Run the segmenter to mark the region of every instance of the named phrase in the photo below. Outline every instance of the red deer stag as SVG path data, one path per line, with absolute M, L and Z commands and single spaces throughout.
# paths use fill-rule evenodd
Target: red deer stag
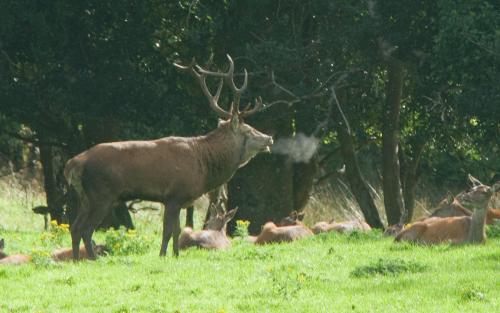
M 264 225 L 260 234 L 255 238 L 248 239 L 252 242 L 260 245 L 270 243 L 290 242 L 313 235 L 313 234 L 309 228 L 302 224 L 301 220 L 304 216 L 303 213 L 298 213 L 294 210 L 289 216 L 282 219 L 279 224 L 284 226 L 277 226 L 274 222 L 269 222 Z
M 470 191 L 461 194 L 460 203 L 464 206 L 475 210 L 472 216 L 434 217 L 428 218 L 414 223 L 400 232 L 396 237 L 395 241 L 406 241 L 427 244 L 436 244 L 444 242 L 459 243 L 481 243 L 485 241 L 485 236 L 484 227 L 486 219 L 486 207 L 491 197 L 499 187 L 495 185 L 491 187 L 481 184 L 476 181 Z
M 259 111 L 262 106 L 262 99 L 256 99 L 254 108 L 247 106 L 243 111 L 239 112 L 239 104 L 241 95 L 247 87 L 248 75 L 244 70 L 244 81 L 242 87 L 238 88 L 233 80 L 234 62 L 228 54 L 229 68 L 227 72 L 210 72 L 195 64 L 194 59 L 189 66 L 174 65 L 178 68 L 189 73 L 196 78 L 211 107 L 223 120 L 215 130 L 205 135 L 197 137 L 168 137 L 147 141 L 129 141 L 98 144 L 69 160 L 65 168 L 65 176 L 69 184 L 76 192 L 79 198 L 76 219 L 71 226 L 72 247 L 74 260 L 79 258 L 79 243 L 82 238 L 90 260 L 95 258 L 91 239 L 95 229 L 116 203 L 133 199 L 139 199 L 162 202 L 165 208 L 160 256 L 165 256 L 169 240 L 173 236 L 173 253 L 176 257 L 179 252 L 178 237 L 180 233 L 179 214 L 181 209 L 202 195 L 225 183 L 233 176 L 237 169 L 245 165 L 259 152 L 269 151 L 273 142 L 272 137 L 258 131 L 244 122 L 244 118 Z M 230 112 L 219 107 L 218 101 L 224 81 L 228 84 L 233 94 Z M 220 81 L 216 94 L 212 95 L 207 87 L 206 76 L 217 77 Z
M 198 231 L 193 231 L 191 227 L 186 227 L 181 234 L 179 238 L 179 245 L 180 249 L 185 249 L 191 247 L 196 247 L 208 249 L 223 249 L 231 247 L 231 243 L 226 234 L 226 225 L 234 216 L 236 214 L 237 208 L 234 209 L 226 213 L 220 200 L 215 204 L 211 204 L 209 208 L 210 212 L 210 216 L 204 227 L 204 230 Z
M 27 255 L 20 254 L 12 255 L 8 255 L 3 252 L 5 245 L 4 239 L 0 239 L 0 265 L 16 265 L 25 264 L 31 261 L 31 257 Z

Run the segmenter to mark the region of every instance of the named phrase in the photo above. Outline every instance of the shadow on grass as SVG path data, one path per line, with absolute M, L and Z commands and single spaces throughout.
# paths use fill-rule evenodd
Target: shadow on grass
M 399 275 L 405 273 L 417 273 L 425 271 L 428 267 L 428 266 L 420 263 L 411 261 L 407 261 L 400 259 L 384 259 L 380 258 L 378 261 L 371 264 L 357 267 L 351 272 L 351 276 L 357 278 L 363 278 L 370 277 L 378 275 L 385 276 L 394 276 Z

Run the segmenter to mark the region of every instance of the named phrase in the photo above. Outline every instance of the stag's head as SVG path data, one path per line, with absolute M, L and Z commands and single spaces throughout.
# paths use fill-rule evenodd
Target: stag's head
M 204 226 L 204 229 L 208 230 L 221 231 L 225 232 L 227 223 L 234 217 L 237 211 L 237 208 L 233 209 L 226 213 L 221 202 L 220 201 L 216 203 L 212 203 L 209 208 L 210 212 L 210 217 Z
M 273 143 L 272 137 L 260 132 L 244 122 L 244 118 L 249 116 L 259 111 L 263 105 L 261 97 L 256 98 L 253 107 L 250 102 L 242 111 L 239 111 L 241 94 L 246 90 L 248 82 L 248 73 L 244 69 L 244 81 L 242 86 L 238 88 L 234 81 L 234 62 L 228 54 L 229 68 L 227 72 L 217 72 L 209 71 L 197 65 L 194 59 L 189 66 L 184 66 L 174 63 L 174 66 L 182 70 L 187 71 L 199 81 L 201 89 L 208 100 L 211 108 L 215 111 L 220 119 L 218 128 L 228 130 L 234 137 L 235 146 L 241 147 L 240 159 L 239 163 L 240 167 L 244 165 L 259 152 L 270 152 L 270 147 Z M 231 103 L 231 107 L 228 112 L 219 106 L 218 102 L 224 82 L 229 86 L 233 95 L 233 99 Z M 215 77 L 220 79 L 216 94 L 212 95 L 208 88 L 206 81 L 207 76 Z
M 490 187 L 481 183 L 478 179 L 469 174 L 468 177 L 469 181 L 473 184 L 469 191 L 463 193 L 457 196 L 458 199 L 463 206 L 470 209 L 485 208 L 495 191 L 499 187 L 496 185 Z

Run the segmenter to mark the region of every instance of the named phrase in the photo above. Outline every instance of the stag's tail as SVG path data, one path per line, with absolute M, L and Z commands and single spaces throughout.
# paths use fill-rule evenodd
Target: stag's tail
M 64 170 L 64 174 L 66 181 L 68 185 L 68 191 L 66 194 L 68 204 L 71 209 L 69 215 L 70 224 L 72 224 L 76 216 L 76 209 L 87 203 L 87 199 L 82 183 L 82 176 L 85 162 L 79 157 L 81 156 L 76 156 L 67 162 Z

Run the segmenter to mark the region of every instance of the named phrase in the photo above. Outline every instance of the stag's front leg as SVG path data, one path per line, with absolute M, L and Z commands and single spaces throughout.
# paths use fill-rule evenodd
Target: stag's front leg
M 165 209 L 163 223 L 163 235 L 161 247 L 160 252 L 160 256 L 165 256 L 169 240 L 172 236 L 172 233 L 174 236 L 173 245 L 174 255 L 178 257 L 178 238 L 180 231 L 180 224 L 179 220 L 180 210 L 180 205 L 169 205 L 165 204 Z

